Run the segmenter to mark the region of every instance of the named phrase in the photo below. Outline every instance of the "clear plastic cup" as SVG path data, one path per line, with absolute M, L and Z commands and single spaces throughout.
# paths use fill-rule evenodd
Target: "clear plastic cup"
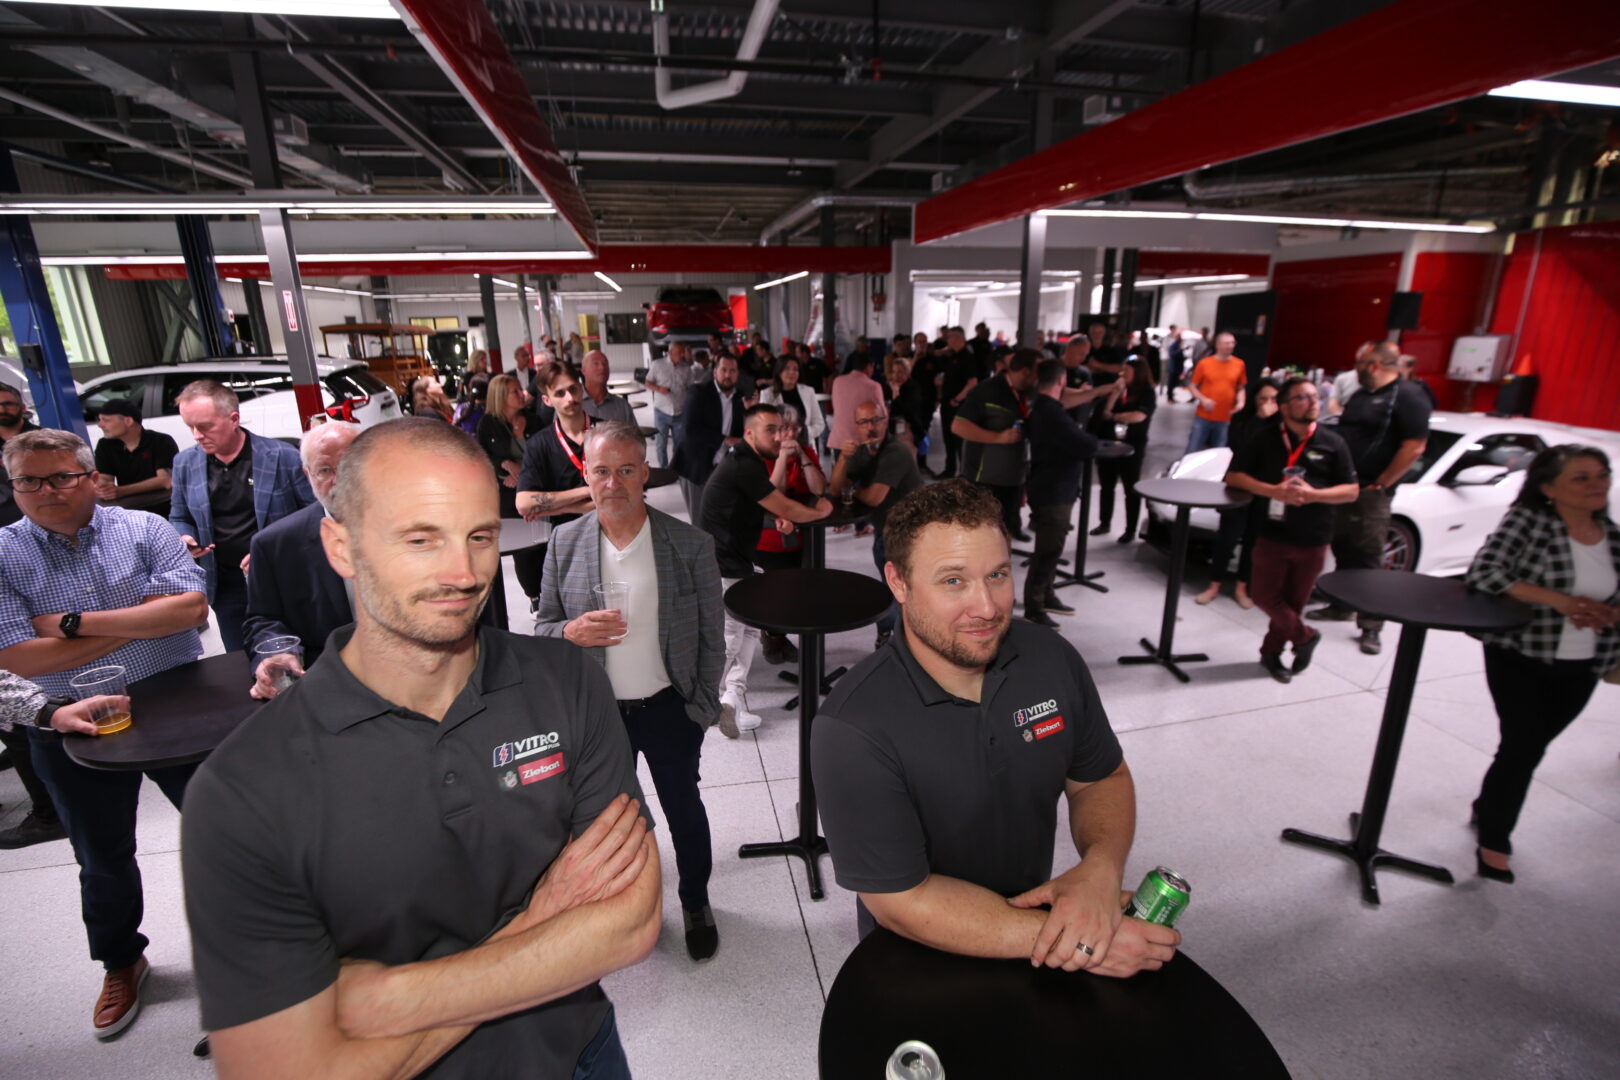
M 127 672 L 123 666 L 109 665 L 92 669 L 70 679 L 69 685 L 76 699 L 81 700 L 107 695 L 123 697 L 127 694 Z M 132 714 L 129 708 L 103 704 L 92 718 L 100 734 L 104 735 L 122 731 L 132 725 Z
M 606 610 L 617 611 L 621 619 L 628 627 L 630 612 L 630 586 L 627 582 L 610 581 L 591 586 L 597 610 Z
M 255 646 L 255 670 L 267 659 L 278 656 L 291 656 L 301 669 L 303 665 L 303 648 L 301 640 L 295 636 L 288 635 L 268 639 Z M 283 666 L 275 671 L 272 681 L 272 685 L 278 693 L 288 690 L 299 677 Z

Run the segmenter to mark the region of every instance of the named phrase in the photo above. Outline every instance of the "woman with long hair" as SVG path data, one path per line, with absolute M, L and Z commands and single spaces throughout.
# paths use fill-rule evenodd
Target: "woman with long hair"
M 418 416 L 435 417 L 450 423 L 454 417 L 453 407 L 449 401 L 443 386 L 435 376 L 415 376 L 406 385 L 406 394 L 412 414 Z
M 1105 424 L 1116 425 L 1116 431 L 1108 432 L 1110 438 L 1117 434 L 1117 425 L 1126 425 L 1123 441 L 1135 451 L 1128 457 L 1099 460 L 1097 464 L 1099 483 L 1099 525 L 1091 531 L 1091 535 L 1104 535 L 1110 531 L 1115 499 L 1115 485 L 1123 481 L 1125 491 L 1125 528 L 1117 540 L 1127 544 L 1136 538 L 1142 500 L 1134 488 L 1139 480 L 1152 417 L 1157 404 L 1155 385 L 1148 364 L 1140 358 L 1132 358 L 1122 367 L 1120 379 L 1125 386 L 1121 392 L 1100 400 L 1098 406 Z
M 1613 474 L 1606 454 L 1591 446 L 1559 445 L 1539 451 L 1528 468 L 1520 494 L 1474 559 L 1466 578 L 1469 586 L 1487 593 L 1508 595 L 1532 606 L 1532 620 L 1519 630 L 1482 634 L 1487 683 L 1499 717 L 1501 741 L 1473 806 L 1479 876 L 1512 884 L 1511 838 L 1536 768 L 1549 745 L 1584 709 L 1600 678 L 1620 664 L 1620 530 L 1607 512 Z
M 536 431 L 535 419 L 529 408 L 529 395 L 517 378 L 512 373 L 493 376 L 488 385 L 484 413 L 477 423 L 476 438 L 495 468 L 500 483 L 499 494 L 501 518 L 510 519 L 521 517 L 516 507 L 516 495 L 526 439 Z M 522 590 L 532 598 L 538 595 L 543 567 L 544 547 L 513 553 L 514 566 Z
M 760 388 L 760 403 L 778 406 L 793 406 L 803 419 L 802 426 L 808 442 L 817 447 L 827 428 L 827 423 L 814 389 L 800 381 L 802 372 L 800 362 L 794 357 L 785 355 L 777 359 L 771 381 Z
M 1225 581 L 1234 581 L 1234 600 L 1241 608 L 1249 609 L 1255 606 L 1248 591 L 1252 568 L 1252 553 L 1265 512 L 1266 500 L 1254 499 L 1244 506 L 1220 512 L 1217 533 L 1211 550 L 1210 583 L 1195 599 L 1197 604 L 1206 605 L 1216 600 Z M 1235 455 L 1255 432 L 1262 421 L 1276 414 L 1279 408 L 1277 383 L 1268 379 L 1258 383 L 1242 409 L 1232 418 L 1228 442 Z M 1240 554 L 1236 573 L 1229 569 L 1234 549 Z

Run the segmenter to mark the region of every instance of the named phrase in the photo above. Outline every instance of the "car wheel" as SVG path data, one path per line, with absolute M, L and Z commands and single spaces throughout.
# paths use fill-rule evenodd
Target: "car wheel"
M 1385 537 L 1381 564 L 1384 569 L 1400 571 L 1411 571 L 1415 569 L 1420 552 L 1420 540 L 1415 525 L 1406 518 L 1392 518 Z

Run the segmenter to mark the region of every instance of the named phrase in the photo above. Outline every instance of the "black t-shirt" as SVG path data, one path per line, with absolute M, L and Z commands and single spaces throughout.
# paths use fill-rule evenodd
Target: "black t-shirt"
M 1083 659 L 1062 635 L 1017 619 L 985 674 L 979 703 L 953 697 L 916 662 L 904 631 L 842 678 L 818 713 L 812 736 L 812 764 L 821 800 L 821 815 L 839 884 L 856 892 L 889 893 L 910 890 L 934 873 L 961 879 L 1010 897 L 1051 878 L 1058 812 L 1066 781 L 1095 782 L 1112 774 L 1124 757 Z
M 1264 515 L 1261 534 L 1270 539 L 1296 546 L 1311 547 L 1330 544 L 1334 531 L 1335 506 L 1319 503 L 1285 507 L 1281 519 L 1269 516 L 1269 499 L 1257 498 L 1256 515 Z M 1280 414 L 1258 423 L 1245 444 L 1236 451 L 1230 469 L 1266 483 L 1281 483 L 1291 450 L 1298 447 L 1290 432 L 1286 445 Z M 1357 476 L 1346 441 L 1331 428 L 1318 424 L 1294 464 L 1305 469 L 1304 482 L 1318 489 L 1356 482 Z
M 1016 486 L 1024 483 L 1028 453 L 1027 439 L 1008 445 L 982 443 L 964 440 L 961 475 L 978 483 L 1000 486 Z M 964 400 L 956 415 L 992 432 L 1003 432 L 1023 420 L 1027 406 L 1003 375 L 979 382 Z
M 934 381 L 937 376 L 943 374 L 944 369 L 935 355 L 931 353 L 914 358 L 909 383 L 917 387 L 920 403 L 930 416 L 938 404 L 940 391 Z
M 211 454 L 207 459 L 207 479 L 217 566 L 223 571 L 234 570 L 249 551 L 252 537 L 258 529 L 253 501 L 252 450 L 252 435 L 244 430 L 244 442 L 241 450 L 228 466 Z
M 343 957 L 395 965 L 437 959 L 470 949 L 525 908 L 536 882 L 571 837 L 579 835 L 620 792 L 640 797 L 633 756 L 604 668 L 566 641 L 480 629 L 478 665 L 440 723 L 383 699 L 355 678 L 339 655 L 354 629 L 338 629 L 307 676 L 238 727 L 198 771 L 188 787 L 183 824 L 182 870 L 203 1025 L 210 1031 L 254 1021 L 311 998 L 335 983 Z M 553 1001 L 481 1024 L 427 1073 L 436 1079 L 569 1075 L 610 1008 L 598 983 Z
M 1411 439 L 1426 438 L 1432 409 L 1421 390 L 1405 380 L 1398 379 L 1377 390 L 1359 390 L 1345 405 L 1336 430 L 1348 445 L 1357 474 L 1364 485 L 1374 483 L 1393 460 L 1402 442 Z
M 574 461 L 583 462 L 583 446 L 566 435 L 554 423 L 530 435 L 525 444 L 517 491 L 562 492 L 585 486 L 582 470 Z M 549 520 L 554 527 L 576 520 L 581 514 L 552 515 Z
M 777 490 L 770 480 L 770 467 L 745 441 L 734 444 L 722 458 L 704 487 L 701 502 L 701 527 L 714 538 L 718 563 L 723 578 L 741 578 L 753 573 L 752 560 L 766 516 L 759 502 Z
M 938 360 L 944 375 L 940 391 L 940 400 L 945 407 L 951 407 L 950 402 L 961 394 L 969 379 L 983 379 L 984 366 L 976 351 L 971 348 L 966 348 L 960 352 L 945 351 L 938 354 Z
M 1025 428 L 1031 460 L 1025 491 L 1030 508 L 1076 502 L 1085 459 L 1096 455 L 1097 439 L 1086 432 L 1057 401 L 1043 394 L 1036 394 L 1032 400 L 1030 416 Z
M 882 443 L 875 455 L 864 443 L 854 454 L 846 478 L 861 488 L 878 482 L 887 485 L 890 490 L 882 503 L 872 508 L 868 515 L 874 528 L 880 532 L 884 528 L 888 512 L 901 499 L 923 485 L 915 453 L 911 446 L 890 436 Z
M 132 453 L 121 439 L 104 437 L 98 441 L 95 450 L 96 467 L 99 472 L 115 478 L 120 485 L 130 485 L 155 478 L 159 470 L 171 471 L 178 448 L 174 439 L 166 434 L 143 428 L 136 448 Z

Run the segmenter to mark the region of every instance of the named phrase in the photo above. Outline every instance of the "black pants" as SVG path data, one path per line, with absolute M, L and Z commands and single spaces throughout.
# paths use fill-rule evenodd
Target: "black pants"
M 226 559 L 218 559 L 216 566 L 216 581 L 212 607 L 218 623 L 224 649 L 228 652 L 238 651 L 244 648 L 245 639 L 243 630 L 247 605 L 246 579 L 239 566 L 240 560 L 227 564 Z
M 1511 854 L 1510 836 L 1516 824 L 1535 771 L 1549 745 L 1582 711 L 1595 689 L 1597 676 L 1590 661 L 1538 661 L 1507 647 L 1486 644 L 1484 651 L 1487 682 L 1499 717 L 1501 739 L 1497 753 L 1484 778 L 1476 804 L 1479 842 L 1485 849 Z
M 1210 567 L 1210 581 L 1216 583 L 1231 580 L 1248 585 L 1252 578 L 1252 555 L 1259 532 L 1261 519 L 1256 517 L 1256 508 L 1265 502 L 1257 499 L 1243 507 L 1219 512 L 1219 525 L 1212 548 Z M 1235 574 L 1228 570 L 1234 549 L 1239 552 L 1239 562 Z
M 82 914 L 88 935 L 91 957 L 110 971 L 129 966 L 141 956 L 149 940 L 138 931 L 143 915 L 143 895 L 140 872 L 136 858 L 136 816 L 142 773 L 105 771 L 79 766 L 67 756 L 59 734 L 28 731 L 34 766 L 61 815 L 78 863 Z M 145 771 L 177 809 L 181 807 L 185 787 L 197 766 L 186 765 Z
M 713 863 L 709 823 L 699 788 L 699 765 L 705 730 L 688 717 L 682 697 L 671 686 L 639 706 L 620 710 L 633 751 L 646 758 L 675 854 L 679 880 L 678 895 L 683 908 L 696 912 L 708 903 L 707 889 Z
M 1073 502 L 1032 507 L 1030 521 L 1034 537 L 1034 546 L 1025 582 L 1024 603 L 1026 616 L 1045 611 L 1045 599 L 1053 585 L 1074 511 Z
M 995 497 L 1001 506 L 1003 522 L 1009 534 L 1014 534 L 1021 531 L 1021 510 L 1023 499 L 1023 489 L 1021 485 L 1001 485 L 983 484 Z
M 947 404 L 942 404 L 940 408 L 942 436 L 945 456 L 944 468 L 946 475 L 953 475 L 957 473 L 962 445 L 962 438 L 952 433 L 951 427 L 957 411 L 955 407 Z
M 532 600 L 539 596 L 548 544 L 542 543 L 532 547 L 514 552 L 512 556 L 514 571 L 523 592 Z
M 0 731 L 0 743 L 9 751 L 14 768 L 30 799 L 32 813 L 48 822 L 57 820 L 57 813 L 47 789 L 38 776 L 32 764 L 31 745 L 25 728 L 14 728 L 8 731 Z
M 1137 528 L 1141 506 L 1141 498 L 1134 488 L 1140 477 L 1144 447 L 1136 447 L 1136 453 L 1130 457 L 1098 460 L 1097 465 L 1099 484 L 1099 524 L 1106 527 L 1111 524 L 1115 501 L 1115 485 L 1123 481 L 1125 489 L 1125 529 L 1133 534 Z

